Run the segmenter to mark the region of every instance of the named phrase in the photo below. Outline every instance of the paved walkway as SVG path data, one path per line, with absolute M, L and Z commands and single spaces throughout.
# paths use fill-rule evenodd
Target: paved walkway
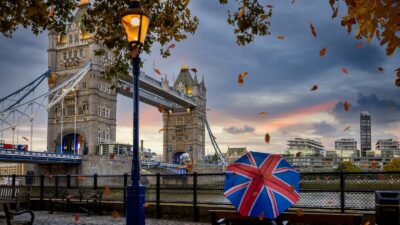
M 85 214 L 80 214 L 60 213 L 56 212 L 53 214 L 48 214 L 48 211 L 35 211 L 35 218 L 34 225 L 125 225 L 125 217 L 118 217 L 118 215 L 100 216 L 93 215 L 89 217 Z M 166 220 L 150 219 L 146 219 L 146 225 L 205 225 L 208 223 L 199 223 L 180 221 Z M 22 217 L 17 219 L 23 219 Z

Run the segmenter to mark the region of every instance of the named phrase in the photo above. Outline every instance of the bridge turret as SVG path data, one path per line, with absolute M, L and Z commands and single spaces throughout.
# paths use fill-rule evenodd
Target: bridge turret
M 57 34 L 55 30 L 50 30 L 48 33 L 48 37 L 49 43 L 47 53 L 48 51 L 48 67 L 53 71 L 57 70 L 56 69 L 57 59 Z
M 163 80 L 162 78 L 162 86 L 163 90 L 168 91 L 169 91 L 169 82 L 166 74 Z

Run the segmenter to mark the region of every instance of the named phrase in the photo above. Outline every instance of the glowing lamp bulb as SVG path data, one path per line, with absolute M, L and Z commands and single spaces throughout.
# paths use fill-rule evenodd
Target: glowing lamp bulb
M 139 26 L 140 24 L 140 19 L 137 17 L 133 17 L 131 20 L 131 25 L 135 27 Z

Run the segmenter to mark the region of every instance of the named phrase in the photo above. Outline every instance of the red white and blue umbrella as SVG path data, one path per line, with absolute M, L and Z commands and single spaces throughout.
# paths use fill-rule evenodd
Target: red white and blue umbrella
M 227 167 L 226 176 L 224 186 L 224 194 L 236 208 L 242 216 L 261 217 L 269 219 L 273 219 L 293 205 L 299 200 L 299 187 L 300 177 L 297 171 L 279 155 L 256 152 L 249 152 Z

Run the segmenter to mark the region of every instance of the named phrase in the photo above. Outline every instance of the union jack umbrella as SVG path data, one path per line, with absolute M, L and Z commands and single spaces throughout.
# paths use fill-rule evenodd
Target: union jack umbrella
M 224 186 L 224 194 L 236 208 L 242 216 L 258 217 L 262 218 L 273 219 L 293 205 L 299 200 L 299 187 L 300 177 L 297 171 L 279 155 L 256 152 L 249 152 L 227 167 L 226 176 Z

